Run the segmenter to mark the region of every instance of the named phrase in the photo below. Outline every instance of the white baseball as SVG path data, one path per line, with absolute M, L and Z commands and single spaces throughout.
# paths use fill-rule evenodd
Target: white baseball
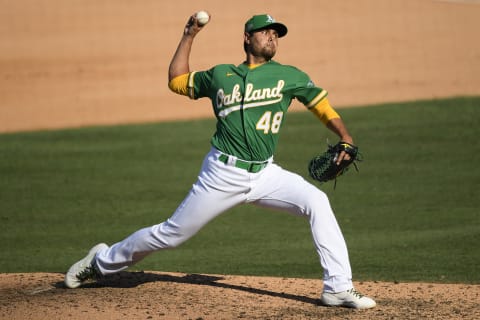
M 210 18 L 209 17 L 208 13 L 205 11 L 200 11 L 196 13 L 196 17 L 199 25 L 202 26 L 208 23 Z

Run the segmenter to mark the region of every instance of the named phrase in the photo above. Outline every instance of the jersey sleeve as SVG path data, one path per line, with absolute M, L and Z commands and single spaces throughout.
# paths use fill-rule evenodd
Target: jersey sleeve
M 197 99 L 210 96 L 211 86 L 214 72 L 214 68 L 206 71 L 195 71 L 191 72 L 189 77 L 187 86 L 188 86 L 189 97 L 192 99 Z
M 326 90 L 315 85 L 307 74 L 295 68 L 295 84 L 293 92 L 293 96 L 299 101 L 303 104 L 309 109 L 314 107 L 325 98 L 329 94 Z
M 324 89 L 316 86 L 306 73 L 294 67 L 292 67 L 293 76 L 295 83 L 293 87 L 293 96 L 298 100 L 305 105 L 305 107 L 318 117 L 322 123 L 327 124 L 331 120 L 335 118 L 341 118 L 338 114 L 331 106 L 327 98 L 328 92 Z

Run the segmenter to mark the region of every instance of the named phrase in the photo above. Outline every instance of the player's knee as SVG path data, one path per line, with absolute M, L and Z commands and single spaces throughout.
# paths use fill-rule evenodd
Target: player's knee
M 159 225 L 154 231 L 155 237 L 158 243 L 159 248 L 165 249 L 172 248 L 176 248 L 191 237 L 196 232 L 191 232 L 187 229 L 183 227 L 173 224 L 169 220 Z
M 170 237 L 168 238 L 166 244 L 168 245 L 165 247 L 169 248 L 173 248 L 172 249 L 177 247 L 181 245 L 182 243 L 186 241 L 187 240 L 182 237 L 174 236 L 176 237 Z
M 316 213 L 323 212 L 326 208 L 330 209 L 330 205 L 328 197 L 325 193 L 319 190 L 315 191 L 317 192 L 311 192 L 307 198 L 306 206 L 307 212 L 311 215 Z

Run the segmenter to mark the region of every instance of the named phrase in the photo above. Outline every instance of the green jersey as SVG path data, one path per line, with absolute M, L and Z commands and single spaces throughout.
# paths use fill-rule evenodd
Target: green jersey
M 314 85 L 307 74 L 294 67 L 280 64 L 273 60 L 252 69 L 244 64 L 237 66 L 230 64 L 218 65 L 206 71 L 192 72 L 189 81 L 190 95 L 195 99 L 206 97 L 210 98 L 217 121 L 216 131 L 211 140 L 211 144 L 220 151 L 248 161 L 265 161 L 274 154 L 278 142 L 279 134 L 286 113 L 294 97 L 309 108 L 314 106 L 327 95 L 326 91 Z

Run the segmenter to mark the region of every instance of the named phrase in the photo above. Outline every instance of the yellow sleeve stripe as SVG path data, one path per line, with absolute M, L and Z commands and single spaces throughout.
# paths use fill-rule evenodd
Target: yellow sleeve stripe
M 188 94 L 187 85 L 188 81 L 189 73 L 188 73 L 181 75 L 174 78 L 170 81 L 168 85 L 170 90 L 178 94 L 187 96 Z
M 330 120 L 336 118 L 340 118 L 340 117 L 336 111 L 332 108 L 327 98 L 324 98 L 316 105 L 312 108 L 308 109 L 313 113 L 326 125 Z
M 310 109 L 315 106 L 324 98 L 328 95 L 328 92 L 326 90 L 322 90 L 319 94 L 306 105 L 307 108 Z
M 188 82 L 188 95 L 191 99 L 195 99 L 194 92 L 194 76 L 196 72 L 197 71 L 192 71 L 194 72 L 189 73 Z

